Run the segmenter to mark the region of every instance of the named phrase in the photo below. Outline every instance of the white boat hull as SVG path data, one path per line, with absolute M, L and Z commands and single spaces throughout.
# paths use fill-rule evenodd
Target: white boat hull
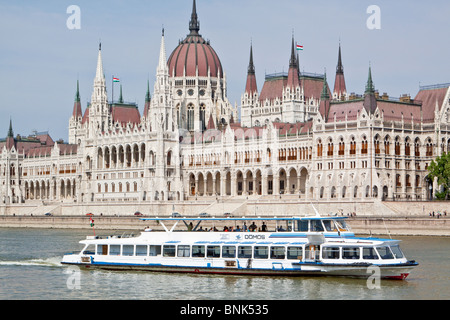
M 209 274 L 232 275 L 261 276 L 289 276 L 293 277 L 306 276 L 329 276 L 348 277 L 367 278 L 373 276 L 378 276 L 382 279 L 388 279 L 405 280 L 413 268 L 418 264 L 414 262 L 410 262 L 402 264 L 394 265 L 345 264 L 337 265 L 312 262 L 302 263 L 281 263 L 277 261 L 269 261 L 265 263 L 266 267 L 258 266 L 258 261 L 254 262 L 249 267 L 247 259 L 228 260 L 230 267 L 225 267 L 224 260 L 220 261 L 197 263 L 191 263 L 191 265 L 184 265 L 153 263 L 144 262 L 140 263 L 96 261 L 94 257 L 86 256 L 78 256 L 72 255 L 70 259 L 64 259 L 61 263 L 69 265 L 76 265 L 86 269 L 99 269 L 113 271 L 161 272 L 174 273 Z

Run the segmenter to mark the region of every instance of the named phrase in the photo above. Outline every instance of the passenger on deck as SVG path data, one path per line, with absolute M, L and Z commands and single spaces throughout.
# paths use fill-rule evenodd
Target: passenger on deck
M 266 227 L 265 222 L 263 222 L 261 229 L 262 232 L 266 232 L 267 230 L 267 225 Z
M 253 221 L 252 223 L 249 227 L 249 229 L 252 233 L 253 232 L 257 229 L 257 227 Z
M 241 230 L 239 226 L 236 226 L 236 229 L 233 231 L 237 232 L 241 232 Z

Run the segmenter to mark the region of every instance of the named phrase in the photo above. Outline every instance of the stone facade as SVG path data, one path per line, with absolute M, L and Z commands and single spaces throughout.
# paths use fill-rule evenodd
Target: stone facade
M 210 44 L 201 39 L 194 0 L 189 36 L 173 51 L 185 55 L 184 65 L 179 66 L 174 54 L 167 59 L 163 32 L 153 94 L 148 89 L 144 113 L 140 115 L 137 105 L 123 102 L 122 94 L 118 102 L 108 102 L 100 45 L 91 101 L 83 114 L 78 89 L 69 126 L 69 143 L 53 141 L 48 134 L 34 134 L 28 137 L 14 136 L 11 123 L 7 138 L 0 141 L 0 205 L 43 202 L 87 204 L 165 203 L 212 199 L 297 199 L 302 202 L 328 202 L 381 201 L 386 199 L 423 200 L 430 199 L 437 188 L 436 183 L 427 179 L 427 167 L 433 158 L 450 151 L 450 88 L 449 84 L 423 87 L 413 100 L 409 95 L 394 99 L 375 91 L 370 67 L 364 95 L 346 92 L 340 46 L 334 93 L 329 89 L 326 75 L 315 75 L 299 72 L 299 59 L 295 54 L 293 38 L 288 74 L 267 75 L 262 91 L 258 93 L 251 49 L 247 83 L 241 102 L 242 119 L 239 123 L 237 108 L 231 105 L 226 96 L 226 77 L 216 53 L 190 60 L 186 47 L 195 44 L 209 50 Z

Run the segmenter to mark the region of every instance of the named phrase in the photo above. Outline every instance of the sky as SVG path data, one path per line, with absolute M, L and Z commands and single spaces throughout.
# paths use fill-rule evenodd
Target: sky
M 420 86 L 450 82 L 450 42 L 448 36 L 450 29 L 450 1 L 444 0 L 423 1 L 351 0 L 276 0 L 197 0 L 197 11 L 200 23 L 200 34 L 207 39 L 218 54 L 227 76 L 228 99 L 239 106 L 241 96 L 244 91 L 251 43 L 253 47 L 258 89 L 262 90 L 265 74 L 288 71 L 292 35 L 305 49 L 299 53 L 301 71 L 327 74 L 329 86 L 333 89 L 339 43 L 342 47 L 342 53 L 347 91 L 363 94 L 370 64 L 376 89 L 393 97 L 409 94 L 414 98 Z M 137 103 L 142 115 L 148 79 L 152 92 L 158 60 L 162 26 L 165 30 L 167 58 L 189 31 L 188 27 L 193 0 L 95 0 L 44 0 L 40 1 L 0 0 L 0 137 L 6 136 L 11 118 L 15 134 L 26 136 L 35 131 L 48 131 L 54 140 L 68 140 L 68 124 L 73 108 L 77 80 L 79 80 L 83 112 L 91 98 L 100 40 L 102 44 L 103 63 L 109 97 L 111 97 L 111 79 L 113 75 L 121 79 L 124 100 Z M 80 7 L 80 29 L 69 29 L 66 24 L 74 12 L 66 12 L 71 4 Z M 379 15 L 367 9 L 374 4 L 379 8 Z M 368 24 L 378 23 L 378 29 L 368 28 Z M 118 97 L 119 87 L 115 84 L 115 96 Z

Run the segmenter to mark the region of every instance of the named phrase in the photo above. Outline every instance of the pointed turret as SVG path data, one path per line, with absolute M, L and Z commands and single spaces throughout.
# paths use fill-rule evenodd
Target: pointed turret
M 328 88 L 326 72 L 325 72 L 324 76 L 322 93 L 321 94 L 321 98 L 319 106 L 319 111 L 326 122 L 328 119 L 329 112 L 330 108 L 330 101 L 329 88 Z
M 9 138 L 13 138 L 14 136 L 12 125 L 12 119 L 10 119 L 9 129 L 8 132 L 7 137 Z
M 199 35 L 200 25 L 197 14 L 196 9 L 196 2 L 197 1 L 193 0 L 193 6 L 190 23 L 189 24 L 190 35 Z
M 12 121 L 10 118 L 10 122 L 8 131 L 6 141 L 6 147 L 9 151 L 10 150 L 15 146 L 14 134 L 12 126 Z
M 365 94 L 371 94 L 375 93 L 375 88 L 373 83 L 371 70 L 371 66 L 369 66 L 369 69 L 368 78 L 365 90 Z
M 122 85 L 120 85 L 120 94 L 118 103 L 122 104 L 124 103 L 122 91 Z
M 77 79 L 77 89 L 75 97 L 74 105 L 73 110 L 73 117 L 75 121 L 79 121 L 77 120 L 82 117 L 81 102 L 79 90 L 79 82 Z
M 291 88 L 292 89 L 294 89 L 299 86 L 299 77 L 298 62 L 295 53 L 295 45 L 294 36 L 292 36 L 292 41 L 291 54 L 289 68 L 287 86 Z
M 253 61 L 253 51 L 252 46 L 251 44 L 250 53 L 250 59 L 248 69 L 247 79 L 245 92 L 250 96 L 253 96 L 254 93 L 257 92 L 257 86 L 255 73 L 255 69 Z
M 338 61 L 336 69 L 336 74 L 334 90 L 333 95 L 334 99 L 339 100 L 344 100 L 347 94 L 344 74 L 344 70 L 342 62 L 341 51 L 341 46 L 339 43 L 338 60 Z
M 364 101 L 364 107 L 369 114 L 373 114 L 375 111 L 377 107 L 377 103 L 375 95 L 375 88 L 372 79 L 371 66 L 369 66 L 369 69 L 368 78 L 365 90 Z
M 143 117 L 148 118 L 150 108 L 151 100 L 150 88 L 149 81 L 147 81 L 147 91 L 145 99 L 145 104 Z

